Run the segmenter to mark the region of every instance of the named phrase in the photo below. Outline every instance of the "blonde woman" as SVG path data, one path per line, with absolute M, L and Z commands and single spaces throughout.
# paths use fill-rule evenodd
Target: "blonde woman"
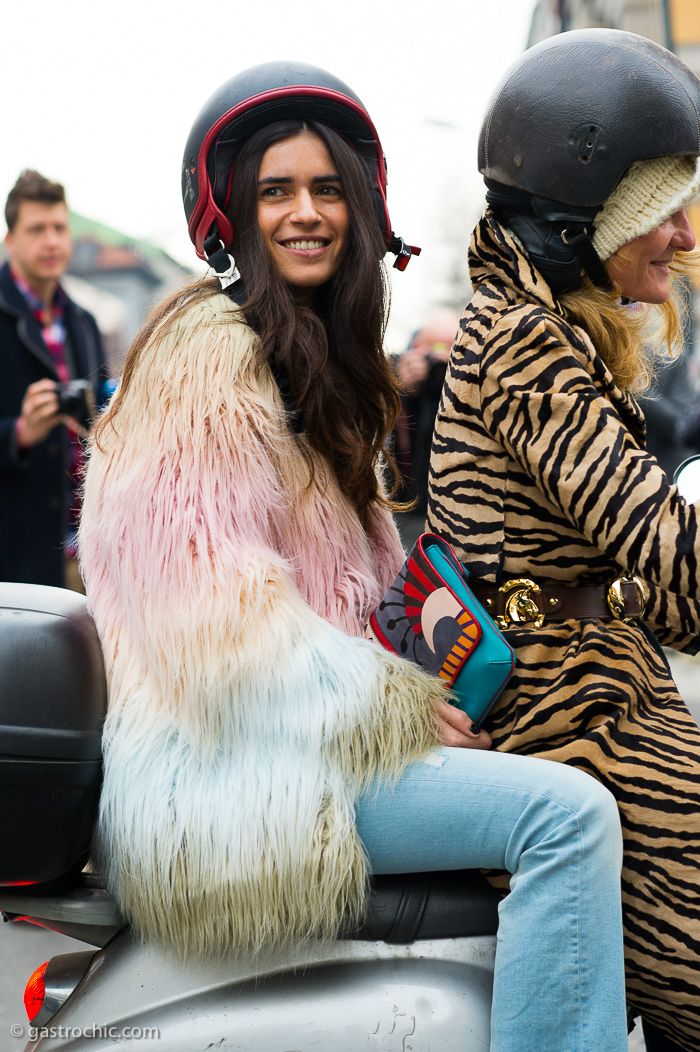
M 490 104 L 481 130 L 479 160 L 486 181 L 488 209 L 475 231 L 469 255 L 474 298 L 465 310 L 448 369 L 432 450 L 428 526 L 451 542 L 469 569 L 475 592 L 499 620 L 516 652 L 518 667 L 487 723 L 498 750 L 562 761 L 594 775 L 617 796 L 626 842 L 622 886 L 626 928 L 627 999 L 643 1018 L 648 1050 L 698 1049 L 700 1035 L 700 733 L 677 692 L 660 643 L 695 653 L 700 646 L 700 538 L 696 507 L 685 504 L 644 445 L 644 418 L 634 398 L 654 367 L 643 351 L 651 332 L 660 353 L 677 342 L 680 326 L 670 290 L 676 274 L 698 270 L 688 254 L 696 245 L 685 207 L 700 188 L 700 82 L 675 56 L 642 37 L 610 30 L 590 30 L 557 36 L 533 48 L 505 75 Z

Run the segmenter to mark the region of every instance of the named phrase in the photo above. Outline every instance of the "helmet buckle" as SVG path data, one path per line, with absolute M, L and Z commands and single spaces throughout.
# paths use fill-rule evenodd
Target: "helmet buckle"
M 595 286 L 607 291 L 612 290 L 612 284 L 605 268 L 594 248 L 589 230 L 586 225 L 581 225 L 577 230 L 565 228 L 560 231 L 561 240 L 570 247 Z
M 421 251 L 420 247 L 408 245 L 403 238 L 397 235 L 392 232 L 392 238 L 389 247 L 389 251 L 395 253 L 396 257 L 393 267 L 401 271 L 405 270 L 412 256 L 420 255 Z
M 222 291 L 242 278 L 233 257 L 233 256 L 226 252 L 224 242 L 214 234 L 209 237 L 204 243 L 204 250 L 206 261 L 219 279 Z

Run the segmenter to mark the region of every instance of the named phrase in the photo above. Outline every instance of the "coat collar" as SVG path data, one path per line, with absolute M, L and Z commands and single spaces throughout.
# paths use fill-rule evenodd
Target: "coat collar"
M 7 313 L 19 317 L 33 313 L 27 301 L 13 279 L 9 263 L 5 261 L 0 268 L 0 309 Z M 85 313 L 78 305 L 74 303 L 64 291 L 64 307 L 67 314 L 79 316 Z
M 502 300 L 505 308 L 525 302 L 552 312 L 569 328 L 572 343 L 584 357 L 587 370 L 596 384 L 615 407 L 640 446 L 644 448 L 646 427 L 644 415 L 635 398 L 629 391 L 622 391 L 617 385 L 609 369 L 596 350 L 587 334 L 580 328 L 572 325 L 565 317 L 558 301 L 541 273 L 534 267 L 515 235 L 496 220 L 490 209 L 477 225 L 469 250 L 470 276 L 475 293 L 482 285 L 488 285 L 491 300 L 494 293 Z
M 55 364 L 44 341 L 39 323 L 27 301 L 13 280 L 9 265 L 6 261 L 0 268 L 0 312 L 16 319 L 16 330 L 18 338 L 27 351 L 40 361 L 51 377 L 59 378 Z M 103 360 L 96 329 L 89 315 L 66 295 L 64 307 L 67 336 L 67 353 L 72 356 L 72 366 L 76 371 L 75 375 L 86 375 L 92 377 L 95 384 L 99 384 L 99 372 Z
M 14 283 L 7 261 L 0 269 L 0 311 L 16 319 L 16 329 L 18 338 L 27 351 L 40 361 L 51 376 L 58 379 L 56 367 L 43 339 L 40 326 L 26 299 Z
M 499 224 L 489 209 L 476 227 L 469 252 L 469 263 L 471 280 L 475 290 L 484 282 L 497 286 L 506 301 L 513 304 L 524 300 L 548 309 L 557 313 L 561 312 L 550 287 L 541 274 L 532 264 L 515 235 L 506 227 Z
M 15 316 L 26 315 L 29 311 L 28 305 L 20 290 L 16 286 L 11 273 L 9 263 L 6 261 L 0 268 L 0 308 L 6 312 Z

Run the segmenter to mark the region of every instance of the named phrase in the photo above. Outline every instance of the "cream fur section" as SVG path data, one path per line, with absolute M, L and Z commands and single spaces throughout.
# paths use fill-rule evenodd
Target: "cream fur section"
M 105 654 L 111 702 L 105 732 L 105 778 L 99 824 L 99 849 L 112 891 L 133 927 L 147 938 L 167 941 L 188 955 L 243 951 L 309 937 L 329 937 L 362 915 L 368 866 L 354 829 L 353 800 L 377 776 L 390 779 L 436 743 L 431 701 L 438 691 L 435 680 L 359 637 L 368 615 L 401 565 L 402 551 L 389 516 L 379 515 L 368 537 L 334 483 L 320 472 L 313 487 L 294 440 L 287 430 L 276 386 L 255 360 L 256 338 L 227 299 L 219 296 L 193 306 L 176 323 L 165 323 L 144 352 L 116 424 L 89 458 L 80 539 L 82 571 Z

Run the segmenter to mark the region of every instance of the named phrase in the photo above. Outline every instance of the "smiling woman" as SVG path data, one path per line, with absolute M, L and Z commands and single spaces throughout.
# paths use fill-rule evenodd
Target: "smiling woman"
M 386 315 L 386 276 L 380 261 L 387 248 L 385 207 L 381 199 L 369 197 L 367 175 L 359 154 L 334 127 L 309 115 L 302 120 L 290 118 L 261 126 L 240 146 L 231 175 L 231 193 L 225 217 L 235 234 L 235 257 L 243 277 L 234 292 L 260 339 L 263 358 L 268 361 L 289 403 L 293 400 L 295 425 L 304 431 L 313 446 L 330 459 L 343 487 L 362 510 L 379 492 L 375 468 L 367 458 L 368 449 L 375 457 L 382 447 L 387 421 L 397 410 L 395 383 L 382 348 Z M 381 226 L 376 222 L 381 208 Z

